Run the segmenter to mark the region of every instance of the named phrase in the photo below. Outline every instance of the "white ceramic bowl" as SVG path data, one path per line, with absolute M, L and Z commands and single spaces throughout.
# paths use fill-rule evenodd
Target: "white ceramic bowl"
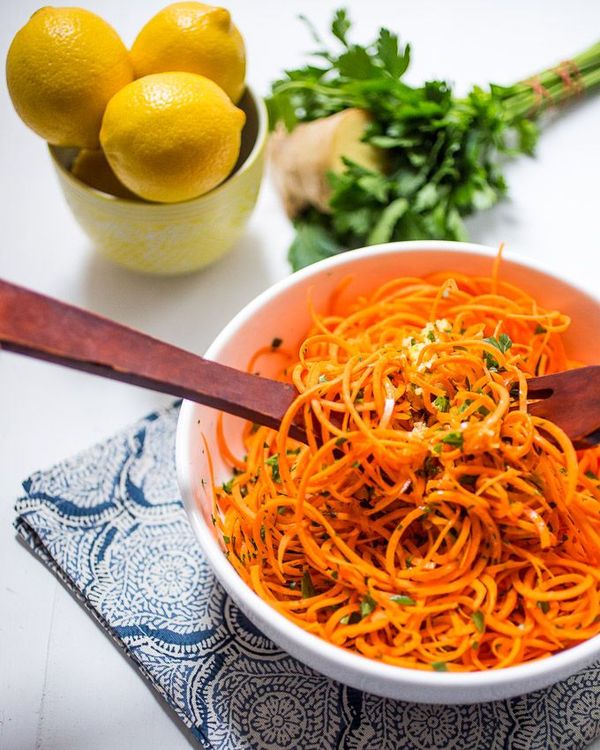
M 183 402 L 177 432 L 177 467 L 179 484 L 189 517 L 203 552 L 220 582 L 254 625 L 296 658 L 330 677 L 354 687 L 390 698 L 429 703 L 476 703 L 507 698 L 547 686 L 569 676 L 600 657 L 600 636 L 547 658 L 519 666 L 478 673 L 428 672 L 384 664 L 336 647 L 301 629 L 265 603 L 244 583 L 227 560 L 217 540 L 211 523 L 212 491 L 204 440 L 210 453 L 217 483 L 229 479 L 230 472 L 219 456 L 215 440 L 216 411 L 190 402 Z M 465 243 L 419 241 L 394 243 L 353 251 L 318 263 L 279 282 L 251 302 L 225 328 L 206 352 L 207 357 L 244 370 L 254 351 L 279 336 L 289 345 L 299 342 L 310 324 L 306 302 L 309 289 L 318 310 L 340 279 L 352 274 L 354 280 L 344 294 L 352 295 L 373 289 L 385 280 L 402 275 L 416 276 L 439 270 L 453 270 L 489 276 L 496 249 Z M 527 289 L 544 305 L 572 315 L 573 323 L 565 339 L 571 356 L 587 363 L 600 362 L 600 337 L 596 336 L 600 313 L 600 300 L 547 272 L 536 262 L 507 253 L 502 263 L 501 276 Z M 242 420 L 226 416 L 225 429 L 234 444 L 238 441 Z

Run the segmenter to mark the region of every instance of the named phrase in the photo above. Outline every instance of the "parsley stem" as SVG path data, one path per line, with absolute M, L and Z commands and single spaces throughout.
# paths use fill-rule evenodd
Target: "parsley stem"
M 565 72 L 572 81 L 572 85 L 567 84 L 559 72 L 560 66 L 548 68 L 532 78 L 521 81 L 511 87 L 507 88 L 504 103 L 509 120 L 517 119 L 524 116 L 537 116 L 543 111 L 551 107 L 565 102 L 586 93 L 600 84 L 600 41 L 573 58 L 565 64 Z M 534 81 L 543 88 L 544 94 L 537 92 L 532 85 Z

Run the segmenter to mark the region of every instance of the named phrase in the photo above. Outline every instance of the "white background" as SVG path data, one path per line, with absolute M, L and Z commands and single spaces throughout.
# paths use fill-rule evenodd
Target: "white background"
M 0 747 L 9 750 L 33 750 L 186 748 L 191 742 L 119 652 L 38 561 L 16 542 L 12 528 L 13 502 L 20 492 L 20 481 L 37 468 L 46 467 L 104 437 L 168 400 L 158 395 L 5 353 L 0 357 Z M 3 82 L 0 86 L 0 207 L 0 276 L 102 313 L 200 354 L 230 317 L 255 295 L 288 272 L 284 254 L 292 233 L 267 180 L 246 234 L 227 258 L 205 272 L 179 279 L 152 279 L 122 271 L 96 255 L 75 223 L 58 189 L 44 143 L 16 118 Z M 508 83 L 527 76 L 593 43 L 600 34 L 600 4 L 593 0 L 454 0 L 450 2 L 428 0 L 348 1 L 360 41 L 370 39 L 379 24 L 389 25 L 414 45 L 410 81 L 431 77 L 452 79 L 461 92 L 472 82 Z M 549 267 L 597 292 L 600 275 L 600 96 L 571 107 L 546 127 L 535 159 L 522 158 L 507 167 L 512 199 L 468 222 L 472 240 L 494 245 L 505 240 L 509 248 L 543 260 Z M 336 4 L 327 0 L 229 0 L 228 5 L 247 42 L 250 80 L 261 94 L 284 67 L 296 66 L 312 43 L 296 16 L 302 11 L 323 29 Z M 84 6 L 103 15 L 130 45 L 138 29 L 166 0 L 86 1 Z M 11 38 L 41 2 L 0 0 L 0 47 L 3 60 Z

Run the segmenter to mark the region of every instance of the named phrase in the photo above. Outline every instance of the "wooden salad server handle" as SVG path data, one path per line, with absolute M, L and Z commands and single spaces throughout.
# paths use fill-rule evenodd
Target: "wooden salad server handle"
M 0 279 L 0 347 L 7 350 L 197 402 L 275 429 L 298 393 L 292 385 L 254 375 L 208 360 L 103 317 Z M 301 425 L 293 424 L 289 435 L 304 442 L 307 438 Z

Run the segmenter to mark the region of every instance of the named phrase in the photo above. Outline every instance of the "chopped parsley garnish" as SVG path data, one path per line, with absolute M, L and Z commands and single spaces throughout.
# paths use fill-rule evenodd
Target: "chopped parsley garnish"
M 308 570 L 304 570 L 301 582 L 301 590 L 302 598 L 309 598 L 315 596 L 317 592 L 314 586 Z
M 513 343 L 509 336 L 506 334 L 501 334 L 497 339 L 494 337 L 489 337 L 482 339 L 487 343 L 491 344 L 504 354 L 512 347 Z
M 481 611 L 477 611 L 472 614 L 471 618 L 474 624 L 476 629 L 480 634 L 484 633 L 485 629 L 485 620 L 484 615 Z
M 416 601 L 409 596 L 405 595 L 390 595 L 390 600 L 402 606 L 416 606 Z M 408 559 L 407 560 L 407 567 L 410 567 Z
M 444 662 L 439 661 L 441 662 L 433 662 L 431 665 L 434 671 L 440 672 L 444 672 L 448 671 L 447 664 Z
M 536 335 L 543 334 L 547 332 L 547 331 L 548 330 L 538 323 L 534 331 L 534 335 Z
M 367 593 L 362 599 L 360 605 L 360 613 L 363 618 L 367 616 L 372 613 L 376 606 L 376 601 Z
M 450 406 L 450 402 L 447 396 L 438 396 L 433 402 L 433 406 L 441 412 L 445 413 L 449 411 Z
M 222 484 L 222 488 L 225 493 L 231 496 L 234 479 L 233 476 L 229 481 L 225 482 Z
M 491 371 L 499 371 L 499 364 L 497 360 L 488 352 L 484 352 L 484 359 L 487 369 Z
M 337 438 L 335 442 L 335 445 L 339 447 L 343 445 L 346 441 L 347 443 L 347 438 L 342 436 L 341 436 Z
M 538 608 L 545 614 L 547 614 L 550 609 L 550 605 L 548 601 L 538 601 L 537 604 Z
M 265 463 L 270 466 L 272 470 L 272 477 L 274 482 L 280 482 L 281 478 L 279 470 L 279 454 L 274 454 L 265 460 Z
M 509 336 L 503 333 L 499 336 L 498 340 L 498 344 L 501 351 L 505 353 L 512 347 L 513 343 Z
M 265 542 L 265 538 L 266 534 L 265 527 L 264 525 L 261 525 L 260 530 L 260 535 L 261 541 Z
M 435 342 L 436 340 L 434 332 L 430 330 L 427 334 L 427 337 L 430 342 Z
M 487 343 L 492 345 L 504 354 L 512 347 L 512 341 L 507 334 L 501 334 L 497 339 L 494 337 L 489 337 L 482 339 Z M 488 352 L 484 352 L 484 359 L 488 369 L 498 371 L 500 368 L 498 361 Z
M 226 535 L 223 535 L 223 540 L 225 544 L 229 544 L 230 542 L 230 537 Z
M 463 434 L 460 432 L 450 432 L 442 438 L 442 442 L 449 445 L 456 447 L 462 448 L 464 443 Z

